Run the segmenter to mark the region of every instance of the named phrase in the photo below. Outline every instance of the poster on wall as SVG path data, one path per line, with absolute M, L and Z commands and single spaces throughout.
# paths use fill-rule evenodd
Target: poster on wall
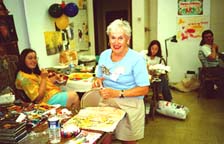
M 45 42 L 46 47 L 47 55 L 51 55 L 59 53 L 61 50 L 62 52 L 63 47 L 62 42 L 62 36 L 61 32 L 58 32 L 53 31 L 49 32 L 44 32 Z
M 192 39 L 200 38 L 201 37 L 201 33 L 205 30 L 209 28 L 209 17 L 207 16 L 195 16 L 189 17 L 190 16 L 186 17 L 178 17 L 177 20 L 177 29 L 178 27 L 177 34 L 177 39 L 181 41 Z
M 178 0 L 178 15 L 203 15 L 203 0 Z
M 80 11 L 79 9 L 79 14 L 75 17 L 74 22 L 74 37 L 76 44 L 75 46 L 78 52 L 79 51 L 88 50 L 89 48 L 89 44 L 88 27 L 87 10 L 85 9 L 81 9 Z

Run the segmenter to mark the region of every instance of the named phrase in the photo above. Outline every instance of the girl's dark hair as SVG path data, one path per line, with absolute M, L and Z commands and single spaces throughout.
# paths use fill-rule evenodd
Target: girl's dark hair
M 205 35 L 207 34 L 211 34 L 213 37 L 213 32 L 210 30 L 205 30 L 204 32 L 203 30 L 202 36 L 202 40 L 200 42 L 200 46 L 201 46 L 205 44 Z
M 157 40 L 152 40 L 148 47 L 148 51 L 147 55 L 149 56 L 153 55 L 151 53 L 151 48 L 153 45 L 157 45 L 158 47 L 159 48 L 157 53 L 156 56 L 161 57 L 162 57 L 162 54 L 160 42 Z
M 33 49 L 29 48 L 25 48 L 27 49 L 24 49 L 21 53 L 19 57 L 19 62 L 18 71 L 20 70 L 26 73 L 31 74 L 32 72 L 36 74 L 40 75 L 41 72 L 37 63 L 37 67 L 36 65 L 35 69 L 31 69 L 27 67 L 25 63 L 25 59 L 28 54 L 32 52 L 36 53 Z

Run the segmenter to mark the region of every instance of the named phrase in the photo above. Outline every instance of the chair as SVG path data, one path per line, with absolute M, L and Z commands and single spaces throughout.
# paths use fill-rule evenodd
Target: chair
M 158 102 L 160 98 L 159 97 L 159 87 L 161 80 L 160 78 L 161 74 L 167 75 L 166 76 L 168 79 L 168 75 L 167 74 L 169 70 L 166 68 L 168 68 L 167 65 L 167 61 L 162 57 L 160 60 L 160 64 L 162 64 L 166 67 L 162 67 L 164 68 L 159 70 L 156 69 L 152 70 L 152 74 L 151 72 L 152 77 L 150 79 L 150 84 L 151 82 L 150 89 L 152 90 L 150 94 L 151 95 L 150 97 L 150 101 L 149 98 L 149 94 L 144 97 L 145 109 L 145 122 L 147 125 L 148 121 L 148 117 L 151 116 L 152 120 L 154 120 Z M 150 105 L 149 114 L 147 113 L 147 109 L 148 110 L 146 106 L 148 106 L 148 104 Z
M 95 88 L 97 89 L 92 89 L 84 93 L 84 95 L 82 97 L 80 102 L 81 108 L 88 107 L 93 107 L 98 106 L 99 103 L 101 98 L 99 91 L 99 89 Z
M 224 85 L 223 81 L 224 79 L 224 68 L 220 67 L 208 67 L 208 64 L 206 58 L 204 54 L 200 49 L 198 55 L 200 61 L 202 65 L 203 66 L 199 68 L 199 83 L 200 81 L 199 92 L 198 97 L 205 96 L 205 95 L 208 96 L 208 93 L 206 93 L 207 88 L 206 87 L 207 84 L 219 84 L 220 87 L 216 90 L 222 90 Z
M 31 101 L 28 96 L 27 96 L 23 90 L 17 89 L 15 90 L 16 98 L 17 98 L 23 101 L 24 102 L 29 102 L 27 103 L 31 102 Z

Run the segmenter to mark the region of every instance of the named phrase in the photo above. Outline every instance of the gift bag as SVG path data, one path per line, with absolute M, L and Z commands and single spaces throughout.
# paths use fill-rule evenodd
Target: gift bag
M 7 87 L 1 91 L 0 94 L 0 105 L 9 104 L 10 104 L 14 103 L 15 99 L 15 95 L 13 89 L 9 88 L 11 87 Z
M 159 101 L 158 102 L 158 106 L 156 110 L 158 113 L 168 116 L 180 119 L 186 119 L 188 112 L 189 114 L 189 109 L 185 106 L 171 102 L 166 101 L 162 100 L 161 100 Z

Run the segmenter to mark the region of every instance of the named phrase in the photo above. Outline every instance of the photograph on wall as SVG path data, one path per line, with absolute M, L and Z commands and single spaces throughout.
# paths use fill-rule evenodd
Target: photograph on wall
M 195 16 L 189 17 L 189 16 L 187 17 L 178 17 L 177 20 L 177 39 L 182 41 L 186 40 L 199 38 L 201 37 L 201 33 L 205 30 L 209 28 L 209 17 L 207 16 Z
M 61 32 L 57 32 L 54 31 L 50 32 L 44 32 L 45 42 L 46 47 L 47 55 L 53 55 L 59 53 L 61 50 L 62 52 L 63 47 L 62 42 L 62 34 Z
M 203 0 L 178 0 L 178 15 L 203 15 Z
M 87 10 L 83 9 L 81 11 L 80 9 L 78 14 L 74 19 L 74 33 L 75 45 L 76 43 L 75 47 L 77 51 L 79 51 L 88 50 L 89 48 L 89 42 L 88 27 Z

